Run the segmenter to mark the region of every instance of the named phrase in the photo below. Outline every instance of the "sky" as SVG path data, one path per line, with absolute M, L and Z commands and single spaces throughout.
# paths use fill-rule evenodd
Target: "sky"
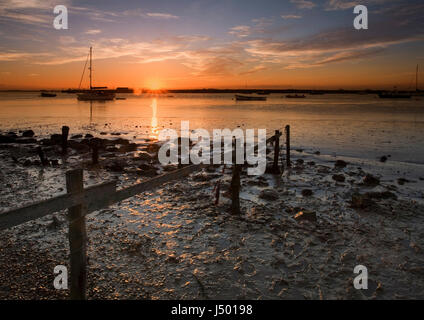
M 95 86 L 146 88 L 155 89 L 224 88 L 264 88 L 367 89 L 392 88 L 415 89 L 415 67 L 419 63 L 424 71 L 424 2 L 420 0 L 255 0 L 104 0 L 100 1 L 60 0 L 0 0 L 0 89 L 78 88 L 90 46 L 93 46 L 93 80 Z M 353 9 L 358 3 L 368 7 L 368 30 L 357 30 L 352 26 L 355 15 Z M 56 30 L 53 26 L 55 15 L 53 9 L 58 4 L 68 8 L 68 30 Z M 87 72 L 82 83 L 83 88 L 88 86 Z

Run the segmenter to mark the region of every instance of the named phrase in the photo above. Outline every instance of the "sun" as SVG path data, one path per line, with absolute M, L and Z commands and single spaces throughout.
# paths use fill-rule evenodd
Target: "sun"
M 156 91 L 156 90 L 160 90 L 162 88 L 162 84 L 160 80 L 156 79 L 150 79 L 147 81 L 147 85 L 148 89 Z

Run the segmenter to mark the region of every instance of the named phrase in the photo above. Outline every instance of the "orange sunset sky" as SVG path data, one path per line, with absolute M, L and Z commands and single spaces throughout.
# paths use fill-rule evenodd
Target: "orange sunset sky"
M 284 88 L 339 89 L 392 88 L 415 89 L 415 65 L 424 63 L 424 4 L 420 1 L 379 0 L 359 1 L 326 0 L 248 1 L 223 0 L 137 1 L 61 1 L 68 9 L 69 30 L 54 30 L 53 25 L 55 0 L 0 0 L 0 89 L 77 88 L 90 47 L 93 46 L 94 62 L 94 85 L 111 87 L 124 86 L 155 89 L 222 88 Z M 369 12 L 369 29 L 358 31 L 353 28 L 353 7 L 358 3 L 367 5 Z M 88 87 L 88 78 L 84 77 L 83 86 Z

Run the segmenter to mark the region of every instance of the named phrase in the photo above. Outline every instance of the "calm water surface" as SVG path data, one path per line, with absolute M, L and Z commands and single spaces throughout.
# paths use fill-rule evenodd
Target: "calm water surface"
M 266 128 L 269 135 L 288 124 L 292 125 L 292 148 L 301 148 L 309 152 L 318 150 L 324 154 L 372 159 L 376 159 L 384 155 L 392 155 L 392 160 L 424 164 L 424 97 L 419 97 L 409 100 L 382 100 L 373 95 L 333 95 L 309 96 L 305 99 L 285 99 L 282 94 L 271 94 L 266 102 L 237 102 L 233 100 L 233 94 L 202 94 L 120 95 L 128 99 L 108 102 L 79 102 L 74 95 L 60 94 L 55 98 L 40 98 L 37 93 L 0 93 L 0 129 L 4 131 L 32 128 L 39 137 L 60 131 L 61 126 L 69 125 L 73 134 L 90 132 L 94 134 L 119 132 L 128 137 L 135 140 L 147 137 L 155 138 L 162 128 L 173 128 L 179 130 L 181 120 L 190 120 L 190 129 L 203 128 L 208 130 L 240 127 L 244 129 L 251 128 Z

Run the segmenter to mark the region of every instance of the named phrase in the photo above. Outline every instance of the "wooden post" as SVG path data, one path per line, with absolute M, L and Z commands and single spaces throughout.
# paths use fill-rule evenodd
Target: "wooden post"
M 232 204 L 231 206 L 232 214 L 240 214 L 240 201 L 239 197 L 240 187 L 240 177 L 241 165 L 239 164 L 234 164 L 233 166 L 232 179 L 231 184 Z
M 97 141 L 93 141 L 91 142 L 92 154 L 92 163 L 93 165 L 97 165 L 98 163 L 99 153 L 98 151 L 99 147 Z
M 65 155 L 67 154 L 67 144 L 68 136 L 70 128 L 67 126 L 63 126 L 62 129 L 62 154 Z
M 280 131 L 278 130 L 275 131 L 274 150 L 274 157 L 273 168 L 273 172 L 274 174 L 278 174 L 281 173 L 278 164 L 279 157 L 280 151 L 279 141 Z
M 70 255 L 70 287 L 71 285 L 70 299 L 75 300 L 85 300 L 86 298 L 87 265 L 86 248 L 86 238 L 87 240 L 85 219 L 82 205 L 77 205 L 68 209 L 69 229 L 68 235 L 69 239 Z M 78 193 L 83 192 L 83 169 L 78 169 L 66 172 L 66 184 L 68 193 Z
M 39 156 L 41 162 L 43 166 L 47 166 L 49 163 L 49 162 L 45 156 L 44 152 L 40 146 L 38 147 L 37 148 L 37 152 Z
M 286 125 L 285 129 L 286 133 L 286 165 L 289 169 L 291 167 L 290 152 L 290 125 Z

